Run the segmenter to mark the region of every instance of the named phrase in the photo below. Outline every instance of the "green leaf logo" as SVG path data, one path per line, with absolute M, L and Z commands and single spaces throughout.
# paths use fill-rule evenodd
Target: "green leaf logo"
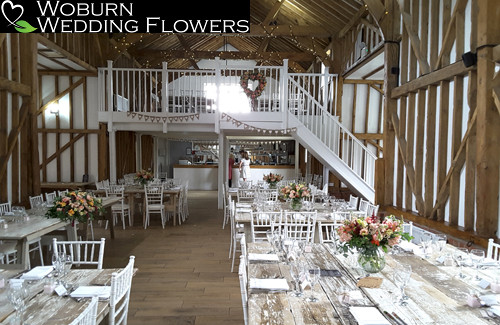
M 25 33 L 30 33 L 38 29 L 32 26 L 26 21 L 22 20 L 18 20 L 16 23 L 16 24 L 21 27 L 15 27 L 15 28 L 18 32 Z

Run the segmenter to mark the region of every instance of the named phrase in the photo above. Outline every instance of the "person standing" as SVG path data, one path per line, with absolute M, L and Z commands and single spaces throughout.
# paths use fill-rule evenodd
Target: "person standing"
M 244 179 L 242 180 L 245 181 L 249 178 L 250 178 L 250 161 L 249 156 L 247 151 L 244 151 L 242 155 L 242 157 L 241 161 L 239 165 L 240 177 Z
M 229 169 L 228 182 L 228 186 L 231 187 L 232 187 L 232 169 L 235 162 L 235 158 L 234 154 L 230 154 L 229 157 L 229 166 L 228 171 Z

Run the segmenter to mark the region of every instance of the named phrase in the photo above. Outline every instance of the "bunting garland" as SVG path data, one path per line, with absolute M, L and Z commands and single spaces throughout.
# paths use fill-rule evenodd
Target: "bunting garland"
M 276 129 L 267 129 L 253 126 L 235 119 L 227 114 L 222 112 L 221 117 L 222 119 L 228 121 L 226 122 L 230 122 L 238 127 L 242 127 L 246 130 L 261 132 L 264 134 L 269 133 L 270 135 L 273 134 L 287 134 L 291 132 L 296 132 L 297 128 L 291 128 L 275 130 Z
M 139 113 L 131 112 L 127 112 L 127 116 L 132 118 L 134 119 L 137 117 L 140 121 L 143 119 L 147 122 L 149 121 L 153 123 L 155 122 L 158 123 L 166 123 L 168 119 L 169 123 L 176 122 L 188 122 L 189 120 L 194 121 L 195 117 L 198 121 L 200 115 L 199 113 L 188 115 L 180 116 L 158 117 L 160 116 L 147 115 Z

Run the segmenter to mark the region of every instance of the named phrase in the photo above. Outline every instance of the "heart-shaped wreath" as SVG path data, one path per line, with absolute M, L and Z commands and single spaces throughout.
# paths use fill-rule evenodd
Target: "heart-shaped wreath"
M 245 93 L 249 98 L 254 99 L 260 96 L 262 93 L 267 83 L 265 76 L 259 72 L 244 72 L 240 79 L 240 85 Z M 249 89 L 248 86 L 248 82 L 249 80 L 256 81 L 258 81 L 258 85 L 256 86 L 254 90 Z

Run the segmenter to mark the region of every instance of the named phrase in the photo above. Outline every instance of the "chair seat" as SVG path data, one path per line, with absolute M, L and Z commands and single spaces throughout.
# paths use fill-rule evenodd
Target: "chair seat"
M 17 252 L 16 247 L 17 242 L 11 242 L 7 241 L 0 244 L 0 253 L 7 255 Z
M 112 211 L 113 210 L 120 210 L 121 212 L 122 208 L 122 204 L 120 203 L 118 203 L 111 206 Z M 129 205 L 127 204 L 123 204 L 123 209 L 129 209 Z
M 164 209 L 164 205 L 160 204 L 149 204 L 148 206 L 148 210 L 160 210 Z

